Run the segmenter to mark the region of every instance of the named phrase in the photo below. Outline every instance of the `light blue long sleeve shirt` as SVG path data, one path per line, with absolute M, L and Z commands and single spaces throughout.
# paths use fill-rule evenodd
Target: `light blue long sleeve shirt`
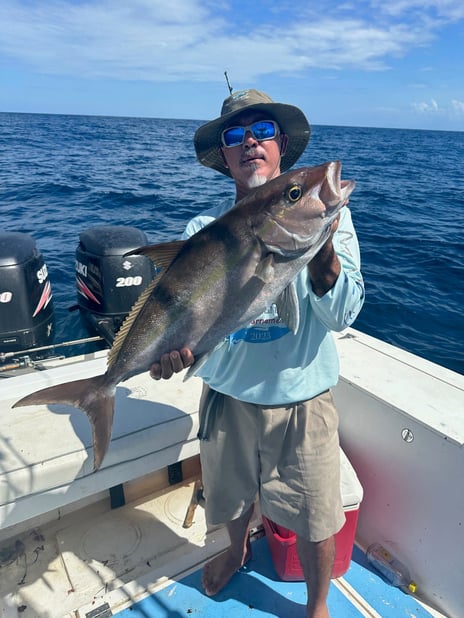
M 298 331 L 294 334 L 279 317 L 274 305 L 247 327 L 227 337 L 213 352 L 197 373 L 211 388 L 240 400 L 263 405 L 283 405 L 309 399 L 331 388 L 337 383 L 339 374 L 339 362 L 334 340 L 330 331 L 341 331 L 353 323 L 360 311 L 364 301 L 364 286 L 360 268 L 360 256 L 358 240 L 352 223 L 350 210 L 345 206 L 341 212 L 339 226 L 333 237 L 334 247 L 341 265 L 341 271 L 333 287 L 324 296 L 319 297 L 313 292 L 307 267 L 300 272 L 295 281 L 299 301 L 300 321 Z M 182 237 L 187 238 L 234 206 L 233 201 L 228 201 L 199 215 L 190 221 Z

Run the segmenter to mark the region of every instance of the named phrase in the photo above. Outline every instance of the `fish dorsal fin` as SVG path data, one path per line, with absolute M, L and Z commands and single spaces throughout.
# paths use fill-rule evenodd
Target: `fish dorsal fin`
M 288 285 L 276 300 L 276 305 L 279 317 L 285 322 L 290 330 L 294 333 L 298 330 L 299 322 L 299 303 L 295 285 L 294 282 Z
M 147 245 L 136 249 L 125 254 L 125 256 L 134 255 L 144 255 L 151 259 L 157 268 L 162 269 L 166 269 L 172 262 L 178 254 L 184 245 L 186 241 L 181 240 L 151 245 Z
M 116 335 L 112 346 L 108 354 L 107 364 L 108 368 L 112 366 L 129 331 L 149 296 L 157 284 L 163 273 L 163 271 L 155 276 L 138 298 L 129 313 L 124 320 Z
M 154 245 L 150 245 L 139 248 L 124 255 L 145 255 L 150 258 L 161 271 L 154 278 L 148 285 L 138 298 L 127 316 L 123 322 L 116 336 L 108 355 L 108 368 L 112 366 L 126 338 L 128 333 L 145 303 L 167 268 L 168 268 L 183 246 L 186 241 L 176 241 Z

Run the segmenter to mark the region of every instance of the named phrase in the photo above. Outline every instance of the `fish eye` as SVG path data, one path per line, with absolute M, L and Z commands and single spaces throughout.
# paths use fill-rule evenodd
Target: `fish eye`
M 302 194 L 302 189 L 300 185 L 296 184 L 294 184 L 288 189 L 287 193 L 289 201 L 293 203 L 297 201 L 301 198 Z

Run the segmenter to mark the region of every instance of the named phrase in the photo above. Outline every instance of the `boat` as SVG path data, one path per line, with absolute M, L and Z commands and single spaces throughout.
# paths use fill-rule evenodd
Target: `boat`
M 44 357 L 42 349 L 54 346 L 36 340 L 37 360 L 29 348 L 26 363 L 18 350 L 2 353 L 6 369 L 0 373 L 0 600 L 2 617 L 79 618 L 186 616 L 305 616 L 305 583 L 288 575 L 285 565 L 277 562 L 288 557 L 281 538 L 266 526 L 256 503 L 251 530 L 253 557 L 215 598 L 206 597 L 201 590 L 201 569 L 204 562 L 226 549 L 228 541 L 224 527 L 207 528 L 202 505 L 198 432 L 198 405 L 201 381 L 194 377 L 185 382 L 181 373 L 167 381 L 155 382 L 146 374 L 136 375 L 117 387 L 114 428 L 110 446 L 102 467 L 94 473 L 90 425 L 82 412 L 66 406 L 37 406 L 11 409 L 19 398 L 40 388 L 105 372 L 107 348 L 66 357 L 54 354 Z M 464 542 L 462 476 L 464 453 L 464 380 L 463 376 L 350 327 L 334 335 L 341 362 L 340 380 L 333 392 L 340 416 L 340 442 L 347 473 L 359 487 L 345 512 L 355 512 L 353 534 L 345 570 L 332 579 L 328 602 L 332 618 L 356 616 L 393 617 L 401 616 L 461 618 L 464 614 L 463 559 Z M 366 559 L 366 549 L 378 542 L 406 566 L 415 583 L 414 592 L 391 586 Z

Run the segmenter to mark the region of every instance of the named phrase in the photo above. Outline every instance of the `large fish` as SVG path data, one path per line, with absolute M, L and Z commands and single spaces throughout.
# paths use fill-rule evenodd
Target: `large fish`
M 341 181 L 341 162 L 329 162 L 318 166 L 287 172 L 251 192 L 230 210 L 187 240 L 145 247 L 132 252 L 148 255 L 161 270 L 137 301 L 119 331 L 109 353 L 106 373 L 95 377 L 62 384 L 37 391 L 18 401 L 15 406 L 64 403 L 85 410 L 93 427 L 94 470 L 100 467 L 110 441 L 113 421 L 115 389 L 118 383 L 147 370 L 165 353 L 186 347 L 191 349 L 196 360 L 188 373 L 193 374 L 223 338 L 248 324 L 275 301 L 280 316 L 294 332 L 298 327 L 298 301 L 292 282 L 296 276 L 310 261 L 328 238 L 331 225 L 354 188 L 354 181 Z

